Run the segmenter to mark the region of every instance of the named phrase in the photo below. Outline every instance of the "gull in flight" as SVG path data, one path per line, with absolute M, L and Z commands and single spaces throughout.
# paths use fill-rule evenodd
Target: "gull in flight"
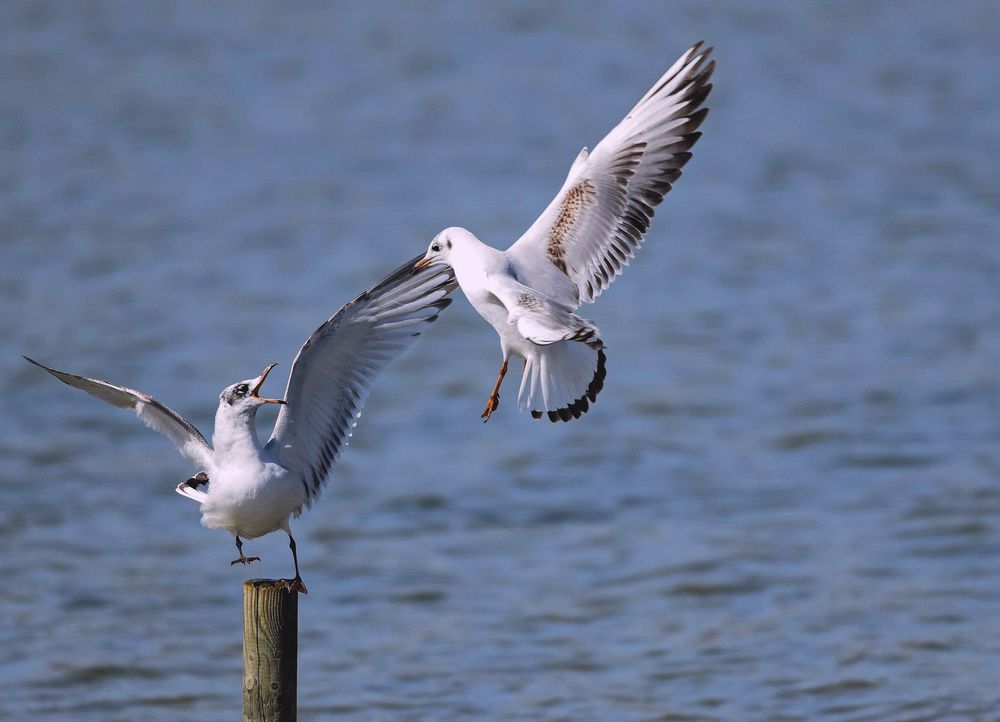
M 466 229 L 451 227 L 437 234 L 417 268 L 448 263 L 454 270 L 458 283 L 477 312 L 497 330 L 503 362 L 481 418 L 486 422 L 499 405 L 499 392 L 511 355 L 522 359 L 524 364 L 518 398 L 520 410 L 530 409 L 533 418 L 569 421 L 585 413 L 602 388 L 605 377 L 605 348 L 597 327 L 574 313 L 582 302 L 593 302 L 635 256 L 657 207 L 678 177 L 701 133 L 697 131 L 709 110 L 702 106 L 710 91 L 714 61 L 707 60 L 712 50 L 697 44 L 684 53 L 591 153 L 584 147 L 574 162 L 560 191 L 533 225 L 506 252 L 487 245 Z
M 259 376 L 230 385 L 220 393 L 211 446 L 189 421 L 149 395 L 104 381 L 59 371 L 28 359 L 68 385 L 78 388 L 110 404 L 133 411 L 145 425 L 171 439 L 182 455 L 202 471 L 176 487 L 178 493 L 201 504 L 202 523 L 209 528 L 224 528 L 234 535 L 239 556 L 232 564 L 245 564 L 260 559 L 243 555 L 242 538 L 252 539 L 280 529 L 287 532 L 296 576 L 285 584 L 290 591 L 306 592 L 297 563 L 296 545 L 289 526 L 289 517 L 297 516 L 319 496 L 328 472 L 352 434 L 376 375 L 391 361 L 401 354 L 452 300 L 446 297 L 456 287 L 452 273 L 444 268 L 416 270 L 418 256 L 344 306 L 308 338 L 294 359 L 283 399 L 264 398 L 258 394 L 274 364 L 268 365 Z M 255 414 L 265 403 L 282 405 L 269 441 L 262 445 L 256 433 Z

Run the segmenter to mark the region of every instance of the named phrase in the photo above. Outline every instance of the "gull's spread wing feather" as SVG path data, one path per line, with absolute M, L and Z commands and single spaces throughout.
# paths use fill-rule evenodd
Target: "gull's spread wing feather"
M 654 215 L 654 210 L 678 178 L 691 155 L 690 150 L 701 134 L 697 130 L 708 111 L 702 105 L 713 86 L 709 83 L 715 64 L 707 59 L 712 49 L 702 50 L 700 42 L 683 54 L 626 116 L 589 154 L 585 148 L 575 161 L 562 188 L 544 212 L 507 253 L 520 281 L 571 307 L 595 300 L 633 258 Z
M 320 491 L 330 468 L 353 432 L 375 377 L 390 362 L 400 355 L 452 300 L 446 297 L 457 285 L 451 268 L 440 265 L 414 270 L 418 255 L 349 303 L 313 333 L 300 350 L 293 364 L 285 394 L 286 406 L 282 407 L 267 448 L 276 454 L 283 466 L 299 474 L 305 485 L 308 505 Z
M 198 430 L 186 419 L 148 394 L 104 381 L 55 370 L 25 356 L 27 361 L 43 369 L 67 385 L 80 389 L 103 401 L 117 407 L 133 411 L 146 426 L 162 434 L 171 440 L 182 455 L 198 467 L 204 469 L 212 469 L 212 448 Z

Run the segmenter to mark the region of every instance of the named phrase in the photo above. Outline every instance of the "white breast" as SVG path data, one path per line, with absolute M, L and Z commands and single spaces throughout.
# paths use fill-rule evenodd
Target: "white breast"
M 298 477 L 275 463 L 265 463 L 252 470 L 247 468 L 238 469 L 228 468 L 218 471 L 216 477 L 210 480 L 208 497 L 201 507 L 203 525 L 210 528 L 224 528 L 244 538 L 254 538 L 287 527 L 288 518 L 301 507 L 305 500 L 304 487 Z

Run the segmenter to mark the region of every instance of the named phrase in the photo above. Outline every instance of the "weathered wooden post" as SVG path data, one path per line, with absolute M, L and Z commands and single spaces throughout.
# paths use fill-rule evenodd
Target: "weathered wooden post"
M 288 592 L 282 580 L 257 580 L 246 581 L 243 587 L 244 615 L 244 637 L 243 656 L 244 670 L 243 701 L 243 722 L 292 722 L 296 721 L 297 693 L 296 687 L 297 669 L 297 620 L 298 592 Z

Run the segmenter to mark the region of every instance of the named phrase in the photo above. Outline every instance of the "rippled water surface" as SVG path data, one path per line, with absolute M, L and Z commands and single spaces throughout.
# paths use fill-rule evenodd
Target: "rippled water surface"
M 232 538 L 200 527 L 196 508 L 172 491 L 191 468 L 133 418 L 53 382 L 18 355 L 148 390 L 209 430 L 218 390 L 278 360 L 286 371 L 298 345 L 321 320 L 448 225 L 465 225 L 496 246 L 511 242 L 548 202 L 582 144 L 594 145 L 685 47 L 701 37 L 716 46 L 719 66 L 704 139 L 658 216 L 641 257 L 595 307 L 584 308 L 609 343 L 609 379 L 594 411 L 575 424 L 552 426 L 515 413 L 513 379 L 491 424 L 477 420 L 500 359 L 493 333 L 461 299 L 376 387 L 356 436 L 320 503 L 295 525 L 309 594 L 301 603 L 299 703 L 303 720 L 1000 720 L 1000 247 L 1000 101 L 996 88 L 1000 17 L 995 3 L 516 3 L 10 3 L 0 8 L 0 261 L 2 405 L 0 718 L 44 720 L 197 720 L 237 718 L 241 699 L 241 582 L 249 575 L 286 576 L 291 563 L 281 534 L 247 543 L 265 561 L 252 571 L 230 567 Z

